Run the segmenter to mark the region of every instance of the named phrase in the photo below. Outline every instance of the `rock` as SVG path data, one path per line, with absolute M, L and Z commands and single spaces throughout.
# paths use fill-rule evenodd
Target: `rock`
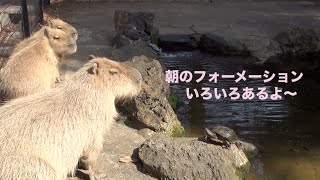
M 223 147 L 205 143 L 192 138 L 174 138 L 163 135 L 156 135 L 149 139 L 143 143 L 139 150 L 139 156 L 143 163 L 144 170 L 148 173 L 159 179 L 222 179 L 220 180 L 229 179 L 238 179 L 235 173 L 237 168 L 244 166 L 249 162 L 243 151 L 239 150 L 233 143 L 229 150 L 224 148 Z
M 138 96 L 133 99 L 133 101 L 126 104 L 121 108 L 129 117 L 129 119 L 138 120 L 143 126 L 151 129 L 155 131 L 163 131 L 172 134 L 176 133 L 177 131 L 183 129 L 177 117 L 169 103 L 167 99 L 170 93 L 170 89 L 169 84 L 165 82 L 165 76 L 162 68 L 159 61 L 142 56 L 137 56 L 126 62 L 129 65 L 139 70 L 142 75 L 142 89 Z
M 157 45 L 159 44 L 159 28 L 155 27 L 153 27 L 151 31 L 150 38 L 151 38 L 151 42 Z
M 117 48 L 127 45 L 137 40 L 144 41 L 148 44 L 151 43 L 158 45 L 159 37 L 159 33 L 158 28 L 157 28 L 153 25 L 153 21 L 155 17 L 153 13 L 147 12 L 130 12 L 126 11 L 116 10 L 114 14 L 114 22 L 115 28 L 117 35 L 113 40 L 112 45 Z
M 167 50 L 177 51 L 180 50 L 193 50 L 197 48 L 198 46 L 198 45 L 197 41 L 193 38 L 187 35 L 161 35 L 159 39 L 159 46 L 164 49 Z
M 291 57 L 297 57 L 308 58 L 308 57 L 317 55 L 319 51 L 320 38 L 318 34 L 314 31 L 311 29 L 305 29 L 301 27 L 294 27 L 285 32 L 281 32 L 274 37 L 274 40 L 279 44 L 281 51 L 282 55 L 283 55 Z
M 124 28 L 129 24 L 130 24 L 137 28 L 138 31 L 141 31 L 147 33 L 149 36 L 153 30 L 153 23 L 155 16 L 153 13 L 149 12 L 131 12 L 119 10 L 116 10 L 114 14 L 114 21 L 115 29 L 118 34 L 122 34 Z
M 153 137 L 151 136 L 156 135 L 154 134 L 156 133 L 148 128 L 145 128 L 138 130 L 138 134 L 147 139 Z
M 246 142 L 239 140 L 238 140 L 234 142 L 236 146 L 244 152 L 248 158 L 251 158 L 258 154 L 258 150 L 256 146 L 254 144 Z
M 148 34 L 143 31 L 140 30 L 133 25 L 131 24 L 127 24 L 129 25 L 124 26 L 122 32 L 122 34 L 131 40 L 139 40 L 147 42 L 150 42 L 150 38 Z
M 112 46 L 115 48 L 119 48 L 123 46 L 129 45 L 131 42 L 131 40 L 127 37 L 121 34 L 119 34 L 115 36 L 112 41 Z
M 137 148 L 146 140 L 138 134 L 136 130 L 130 128 L 118 123 L 114 123 L 110 131 L 106 133 L 104 147 L 102 152 L 98 159 L 96 166 L 94 166 L 94 170 L 98 172 L 107 172 L 107 176 L 103 179 L 118 179 L 129 180 L 136 179 L 134 180 L 149 179 L 154 179 L 152 177 L 142 173 L 142 166 L 141 162 L 124 164 L 119 162 L 119 158 L 125 156 L 132 156 L 137 159 L 138 153 Z
M 126 61 L 134 57 L 135 56 L 139 56 L 143 55 L 149 58 L 154 59 L 159 59 L 159 57 L 156 51 L 154 51 L 152 47 L 149 46 L 146 42 L 140 41 L 133 41 L 132 43 L 115 50 L 112 53 L 112 58 L 116 60 L 125 61 Z
M 207 51 L 213 52 L 214 54 L 223 55 L 249 55 L 250 53 L 246 45 L 243 43 L 239 41 L 233 40 L 229 40 L 229 41 L 220 36 L 215 35 L 211 34 L 204 34 L 206 35 L 202 35 L 200 39 L 200 44 L 201 48 Z

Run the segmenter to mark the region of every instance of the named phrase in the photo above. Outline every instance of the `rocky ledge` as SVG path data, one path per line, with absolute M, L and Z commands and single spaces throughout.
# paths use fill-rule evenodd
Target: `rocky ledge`
M 122 124 L 115 123 L 110 131 L 106 134 L 105 139 L 104 148 L 94 169 L 98 173 L 105 173 L 108 175 L 104 179 L 182 179 L 217 179 L 221 180 L 228 179 L 239 179 L 239 175 L 243 170 L 247 170 L 250 166 L 248 159 L 242 149 L 233 144 L 228 149 L 218 145 L 210 144 L 200 141 L 195 138 L 174 138 L 161 133 L 148 133 L 150 138 L 146 140 L 139 131 L 128 127 Z M 134 163 L 129 161 L 125 163 L 118 161 L 125 156 L 131 157 Z M 80 173 L 81 180 L 87 177 L 82 177 Z

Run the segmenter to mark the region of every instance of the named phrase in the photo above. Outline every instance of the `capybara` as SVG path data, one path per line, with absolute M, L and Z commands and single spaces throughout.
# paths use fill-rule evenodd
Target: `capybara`
M 51 88 L 59 78 L 59 57 L 76 52 L 77 46 L 74 39 L 61 30 L 49 28 L 43 30 L 44 36 L 39 37 L 39 40 L 32 42 L 34 43 L 18 52 L 11 55 L 7 61 L 0 70 L 0 97 L 2 101 L 5 101 L 22 96 L 28 95 L 33 93 Z
M 43 26 L 40 30 L 36 32 L 30 37 L 24 40 L 17 44 L 13 51 L 13 53 L 15 53 L 26 47 L 27 47 L 42 36 L 44 35 L 44 30 L 49 27 L 53 28 L 54 29 L 59 29 L 63 31 L 69 35 L 76 41 L 78 38 L 78 33 L 76 29 L 72 26 L 66 22 L 63 21 L 59 19 L 50 19 L 52 20 L 48 20 L 48 26 Z
M 18 180 L 61 180 L 66 178 L 68 174 L 73 175 L 78 163 L 79 158 L 82 157 L 89 168 L 93 165 L 103 147 L 104 136 L 117 114 L 115 106 L 115 101 L 121 98 L 131 97 L 135 96 L 139 92 L 141 84 L 141 75 L 138 70 L 120 63 L 104 58 L 94 58 L 85 65 L 68 79 L 60 83 L 54 88 L 38 93 L 12 100 L 1 107 L 0 108 L 0 179 L 11 180 L 13 179 Z

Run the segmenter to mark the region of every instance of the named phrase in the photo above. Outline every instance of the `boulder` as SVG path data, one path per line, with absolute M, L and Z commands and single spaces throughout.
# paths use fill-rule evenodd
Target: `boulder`
M 128 102 L 118 108 L 123 110 L 124 114 L 128 115 L 129 119 L 138 121 L 140 125 L 142 125 L 155 131 L 163 131 L 172 134 L 177 132 L 177 130 L 183 130 L 182 126 L 173 110 L 168 101 L 167 98 L 170 93 L 170 89 L 169 84 L 165 82 L 165 76 L 162 68 L 159 61 L 142 56 L 134 56 L 131 60 L 126 62 L 128 65 L 133 67 L 139 70 L 142 75 L 142 89 L 138 96 L 133 99 L 133 101 Z M 130 124 L 136 124 L 135 122 Z
M 150 38 L 148 34 L 143 31 L 140 30 L 133 25 L 131 24 L 124 26 L 122 32 L 122 34 L 131 40 L 139 40 L 147 42 L 150 42 Z
M 151 42 L 155 44 L 158 44 L 159 34 L 158 28 L 154 26 L 153 22 L 155 17 L 156 16 L 152 13 L 148 12 L 131 12 L 119 10 L 116 10 L 114 14 L 114 23 L 117 36 L 122 35 L 126 37 L 130 40 L 140 40 L 149 43 Z M 113 45 L 116 47 L 121 47 L 123 43 L 118 43 L 120 44 Z M 116 43 L 119 42 L 116 40 L 112 40 Z
M 164 49 L 167 50 L 177 51 L 189 50 L 193 50 L 197 48 L 198 47 L 198 43 L 193 37 L 186 35 L 161 35 L 159 39 L 159 46 Z
M 220 36 L 215 35 L 211 34 L 204 34 L 206 35 L 202 35 L 200 39 L 200 44 L 201 48 L 207 51 L 211 52 L 215 54 L 222 55 L 249 55 L 250 53 L 246 45 L 240 41 L 237 41 L 227 40 Z
M 106 133 L 104 147 L 94 167 L 94 171 L 101 173 L 106 172 L 106 177 L 102 179 L 111 179 L 134 180 L 132 179 L 139 180 L 144 179 L 148 180 L 155 179 L 150 176 L 142 173 L 142 162 L 130 163 L 123 163 L 119 162 L 119 158 L 126 156 L 132 156 L 134 160 L 138 158 L 138 152 L 137 150 L 141 144 L 146 140 L 136 132 L 138 131 L 118 123 L 114 123 L 111 128 L 111 130 Z M 85 175 L 79 172 L 77 176 L 81 179 L 88 179 Z
M 159 59 L 159 56 L 157 52 L 153 50 L 153 48 L 149 46 L 146 42 L 142 41 L 133 41 L 132 43 L 124 46 L 120 48 L 113 51 L 111 59 L 112 58 L 116 60 L 122 61 L 126 61 L 129 60 L 135 56 L 139 56 L 143 55 L 149 58 L 154 59 Z
M 251 158 L 257 155 L 258 154 L 258 150 L 256 146 L 254 144 L 246 142 L 239 140 L 238 140 L 234 142 L 238 148 L 242 150 L 246 155 L 249 158 Z
M 306 75 L 316 79 L 320 68 L 320 35 L 311 29 L 307 29 L 300 27 L 294 27 L 279 33 L 272 39 L 278 44 L 280 50 L 277 54 L 277 56 L 273 58 L 269 58 L 268 61 L 264 62 L 264 65 L 272 68 L 276 68 L 280 71 L 291 71 L 293 70 L 302 72 Z
M 115 48 L 119 48 L 130 44 L 131 42 L 131 40 L 127 37 L 122 34 L 117 34 L 112 40 L 112 46 Z
M 308 57 L 317 55 L 320 49 L 320 38 L 318 34 L 314 31 L 311 29 L 305 29 L 301 27 L 293 27 L 284 32 L 281 32 L 274 37 L 274 40 L 279 44 L 281 51 L 281 55 L 283 55 L 291 57 L 297 57 L 308 58 Z
M 138 31 L 141 31 L 146 33 L 150 35 L 152 31 L 153 27 L 153 23 L 155 16 L 153 13 L 149 12 L 131 12 L 120 10 L 116 10 L 114 14 L 114 21 L 115 29 L 118 34 L 122 34 L 123 31 L 126 26 L 130 24 L 135 27 L 136 27 Z
M 144 137 L 145 138 L 151 138 L 154 134 L 155 136 L 155 132 L 151 130 L 148 128 L 144 128 L 139 130 L 138 129 L 138 134 Z
M 222 180 L 227 179 L 239 179 L 236 175 L 236 169 L 246 165 L 249 162 L 243 151 L 239 150 L 233 143 L 229 149 L 227 149 L 216 145 L 204 143 L 193 138 L 174 138 L 159 134 L 161 135 L 156 135 L 144 142 L 139 149 L 139 157 L 142 161 L 144 170 L 151 175 L 159 179 L 214 179 Z

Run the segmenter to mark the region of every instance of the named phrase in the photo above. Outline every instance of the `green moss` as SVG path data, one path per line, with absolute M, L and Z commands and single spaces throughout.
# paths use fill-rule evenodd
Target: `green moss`
M 235 173 L 236 175 L 237 177 L 238 175 L 239 180 L 245 180 L 244 176 L 250 169 L 251 165 L 249 161 L 248 162 L 239 168 L 237 168 Z
M 176 94 L 172 94 L 168 99 L 170 106 L 171 104 L 172 109 L 176 110 L 178 106 L 181 102 L 182 101 L 180 96 Z
M 183 135 L 185 131 L 182 125 L 176 125 L 176 126 L 172 128 L 171 132 L 171 136 L 176 137 L 182 136 Z
M 241 171 L 237 169 L 235 173 L 236 175 L 239 179 L 240 180 L 245 180 L 243 172 L 241 172 Z

